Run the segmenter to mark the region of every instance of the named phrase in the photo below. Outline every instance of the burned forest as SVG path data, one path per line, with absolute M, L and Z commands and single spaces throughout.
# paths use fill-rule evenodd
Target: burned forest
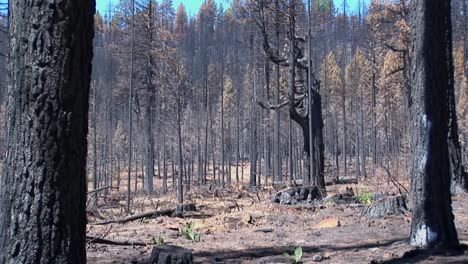
M 468 49 L 468 0 L 54 0 L 0 0 L 0 263 L 10 264 L 63 263 L 179 263 L 468 263 Z

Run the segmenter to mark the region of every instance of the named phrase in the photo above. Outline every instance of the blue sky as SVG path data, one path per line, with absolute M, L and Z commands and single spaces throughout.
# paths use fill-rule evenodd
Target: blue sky
M 174 8 L 176 8 L 182 1 L 186 7 L 188 14 L 192 16 L 196 14 L 204 0 L 173 0 Z M 97 10 L 102 14 L 108 12 L 109 2 L 112 2 L 113 4 L 118 3 L 119 0 L 96 0 Z M 358 0 L 347 0 L 349 10 L 353 11 L 353 12 L 357 10 L 357 6 Z M 335 4 L 339 10 L 342 10 L 342 4 L 343 0 L 334 0 Z M 216 0 L 216 2 L 221 3 L 225 6 L 228 6 L 229 0 Z M 367 3 L 371 0 L 361 0 Z

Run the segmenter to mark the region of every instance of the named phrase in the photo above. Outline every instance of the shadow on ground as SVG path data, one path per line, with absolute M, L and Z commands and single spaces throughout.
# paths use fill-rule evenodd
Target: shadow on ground
M 284 263 L 285 258 L 282 254 L 287 253 L 293 256 L 294 247 L 256 247 L 247 249 L 231 251 L 226 250 L 214 251 L 205 251 L 195 252 L 194 255 L 195 263 L 236 263 L 247 262 L 250 260 L 256 263 L 262 263 L 266 261 L 265 263 Z M 325 245 L 317 247 L 309 247 L 311 246 L 302 247 L 303 254 L 311 256 L 324 251 L 353 251 L 372 248 L 389 246 L 395 243 L 401 242 L 404 243 L 407 238 L 398 238 L 376 243 L 360 244 L 345 246 L 339 246 Z M 268 258 L 263 261 L 259 259 L 263 259 Z
M 382 264 L 396 264 L 417 263 L 421 262 L 428 263 L 441 263 L 460 264 L 464 264 L 468 263 L 467 256 L 465 253 L 468 248 L 468 245 L 463 245 L 459 248 L 454 250 L 448 250 L 444 251 L 438 250 L 432 250 L 414 249 L 407 252 L 400 257 L 380 262 Z

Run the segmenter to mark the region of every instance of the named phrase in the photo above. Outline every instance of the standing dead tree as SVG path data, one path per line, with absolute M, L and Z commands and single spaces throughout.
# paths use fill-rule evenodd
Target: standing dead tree
M 268 59 L 274 64 L 288 69 L 289 78 L 287 99 L 282 103 L 274 105 L 261 103 L 259 104 L 265 109 L 276 109 L 287 106 L 289 107 L 289 114 L 292 120 L 296 122 L 302 129 L 304 148 L 303 146 L 304 162 L 303 178 L 305 185 L 315 185 L 321 190 L 322 195 L 325 195 L 324 166 L 323 125 L 321 96 L 320 93 L 320 82 L 313 73 L 311 67 L 312 63 L 307 62 L 311 59 L 304 44 L 306 42 L 305 38 L 296 36 L 297 27 L 296 23 L 299 10 L 299 1 L 293 0 L 275 5 L 269 1 L 258 0 L 250 2 L 249 8 L 252 14 L 252 19 L 261 32 L 263 49 Z M 287 20 L 288 48 L 288 56 L 280 56 L 279 47 L 273 46 L 270 41 L 269 17 L 273 17 L 276 12 L 282 14 L 276 18 Z M 311 125 L 312 131 L 309 127 L 310 120 L 313 120 Z

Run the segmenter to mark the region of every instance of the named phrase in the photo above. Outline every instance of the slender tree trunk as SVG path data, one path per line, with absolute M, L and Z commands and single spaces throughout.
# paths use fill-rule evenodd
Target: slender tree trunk
M 197 122 L 197 175 L 198 185 L 204 184 L 202 177 L 203 171 L 202 173 L 203 164 L 202 166 L 201 139 L 201 127 L 200 122 Z M 201 110 L 200 104 L 197 104 L 198 107 L 197 112 L 197 120 L 200 120 L 200 108 Z
M 128 109 L 129 113 L 128 128 L 129 132 L 128 143 L 128 164 L 127 187 L 127 201 L 126 208 L 127 214 L 130 214 L 130 210 L 131 188 L 131 175 L 132 163 L 131 165 L 132 157 L 132 121 L 133 111 L 132 107 L 133 95 L 133 79 L 134 57 L 134 38 L 135 18 L 134 20 L 135 12 L 135 0 L 132 0 L 132 20 L 131 24 L 132 29 L 131 30 L 131 48 L 130 55 L 131 59 L 130 75 L 129 98 L 129 102 Z
M 335 164 L 335 181 L 338 182 L 339 182 L 339 175 L 340 171 L 339 162 L 339 148 L 338 121 L 337 122 L 338 118 L 336 111 L 334 111 L 334 115 L 333 128 L 334 129 L 333 134 L 334 142 L 333 147 L 334 145 Z
M 165 194 L 167 193 L 167 160 L 166 155 L 167 151 L 166 142 L 166 134 L 163 128 L 163 178 L 162 189 L 162 193 Z
M 178 145 L 178 174 L 177 191 L 177 195 L 178 203 L 181 204 L 183 203 L 183 162 L 182 141 L 182 136 L 181 119 L 182 103 L 180 102 L 181 98 L 179 98 L 177 113 L 177 133 L 178 141 L 177 139 Z
M 413 22 L 414 39 L 412 108 L 413 120 L 412 132 L 413 136 L 412 145 L 413 152 L 411 171 L 412 182 L 411 186 L 412 192 L 413 210 L 410 240 L 412 245 L 424 247 L 451 248 L 459 245 L 451 206 L 450 183 L 450 165 L 448 143 L 448 131 L 449 109 L 447 101 L 449 89 L 453 89 L 453 68 L 451 22 L 450 1 L 428 0 L 416 0 Z
M 98 182 L 97 161 L 97 91 L 96 82 L 92 82 L 94 83 L 93 88 L 93 190 L 99 189 L 98 188 Z M 98 192 L 95 192 L 93 196 L 94 196 L 93 206 L 96 207 L 98 206 Z
M 361 101 L 360 108 L 360 135 L 361 141 L 360 139 L 361 153 L 361 172 L 365 179 L 367 177 L 366 164 L 366 142 L 364 137 L 365 135 L 364 119 L 363 100 L 364 102 L 362 89 L 360 89 L 360 97 Z
M 222 51 L 221 54 L 222 65 L 221 70 L 221 142 L 220 140 L 221 148 L 221 154 L 222 158 L 221 165 L 221 182 L 222 188 L 225 188 L 225 176 L 226 178 L 225 171 L 225 151 L 224 124 L 224 42 L 221 48 Z
M 282 174 L 280 148 L 280 109 L 276 109 L 275 112 L 274 140 L 274 181 L 282 181 Z M 276 20 L 275 26 L 276 42 L 278 48 L 280 45 L 280 13 L 279 0 L 275 0 Z M 275 104 L 278 105 L 280 104 L 280 69 L 279 65 L 275 64 Z
M 355 147 L 354 151 L 355 163 L 355 177 L 358 181 L 361 175 L 360 166 L 360 149 L 361 147 L 359 135 L 359 106 L 358 89 L 357 84 L 354 91 L 355 92 L 354 99 L 355 124 Z M 355 69 L 356 67 L 355 64 L 353 68 L 352 66 L 353 72 L 353 76 L 357 75 L 356 74 Z
M 86 167 L 88 120 L 88 106 L 91 70 L 93 29 L 94 1 L 70 1 L 65 5 L 61 2 L 38 0 L 29 1 L 10 1 L 11 13 L 11 36 L 6 136 L 6 154 L 3 165 L 0 189 L 0 263 L 8 264 L 13 263 L 32 264 L 39 263 L 86 263 L 85 235 L 86 231 L 86 194 L 87 190 Z
M 290 116 L 288 123 L 288 154 L 288 165 L 289 173 L 288 182 L 289 186 L 292 186 L 294 177 L 293 158 L 293 149 L 292 124 L 292 120 Z
M 117 187 L 119 191 L 121 184 L 121 177 L 120 173 L 121 171 L 120 160 L 120 156 L 118 155 L 116 156 L 117 162 Z
M 372 122 L 371 127 L 372 125 L 372 177 L 375 177 L 376 168 L 377 160 L 377 135 L 376 114 L 376 95 L 377 91 L 376 82 L 376 60 L 375 49 L 372 49 L 372 71 L 371 86 L 372 90 L 371 93 L 372 93 L 371 97 L 372 103 L 371 101 L 372 106 L 371 108 Z M 371 45 L 375 46 L 375 43 Z
M 250 185 L 252 186 L 256 186 L 257 182 L 257 131 L 257 127 L 256 123 L 257 121 L 255 117 L 256 116 L 255 105 L 252 100 L 252 109 L 250 117 L 251 130 L 250 147 L 250 152 L 249 156 L 250 160 Z M 255 90 L 255 83 L 253 89 Z

